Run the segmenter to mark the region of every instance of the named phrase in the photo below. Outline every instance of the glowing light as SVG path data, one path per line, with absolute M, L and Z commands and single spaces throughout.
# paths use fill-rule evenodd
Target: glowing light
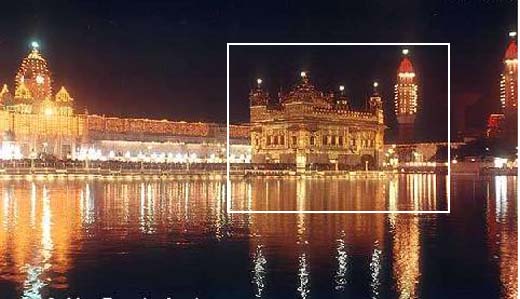
M 497 168 L 502 168 L 506 165 L 507 165 L 508 160 L 504 158 L 498 158 L 498 157 L 494 159 L 494 167 Z
M 340 85 L 339 88 L 340 91 L 344 91 L 345 89 L 346 88 L 342 85 Z
M 260 86 L 262 83 L 263 82 L 261 78 L 258 78 L 257 80 L 257 84 Z
M 301 77 L 304 78 L 307 76 L 306 72 L 304 71 L 303 70 L 300 74 Z
M 405 49 L 402 50 L 402 54 L 404 55 L 408 55 L 409 54 L 409 50 L 405 48 Z
M 50 116 L 53 115 L 53 109 L 51 107 L 47 107 L 46 109 L 45 107 L 44 113 L 46 116 Z
M 33 41 L 32 40 L 31 45 L 33 49 L 38 49 L 39 47 L 39 43 L 37 41 Z
M 517 36 L 517 32 L 513 31 L 512 31 L 510 32 L 509 33 L 509 37 L 516 37 Z
M 379 84 L 377 83 L 379 82 L 373 82 L 373 87 L 376 88 L 377 88 Z
M 36 83 L 39 84 L 43 84 L 44 82 L 44 77 L 40 75 L 37 75 L 36 79 Z

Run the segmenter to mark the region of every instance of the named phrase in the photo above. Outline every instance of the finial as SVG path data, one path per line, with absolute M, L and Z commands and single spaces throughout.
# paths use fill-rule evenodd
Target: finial
M 517 36 L 517 32 L 516 31 L 512 31 L 508 33 L 509 37 L 513 38 Z
M 306 78 L 307 77 L 307 73 L 305 71 L 301 71 L 300 75 L 302 79 L 303 78 Z
M 408 55 L 409 53 L 409 49 L 405 48 L 403 49 L 402 50 L 402 54 L 404 55 Z
M 339 90 L 342 96 L 344 94 L 345 86 L 344 85 L 340 85 L 339 88 Z
M 377 91 L 377 87 L 378 89 L 379 83 L 376 81 L 374 81 L 373 84 L 374 93 L 376 94 L 378 93 Z
M 39 43 L 36 41 L 32 41 L 31 44 L 31 48 L 32 46 L 33 50 L 38 50 L 39 46 Z
M 258 88 L 261 88 L 261 83 L 262 85 L 263 81 L 261 78 L 257 78 L 257 80 L 256 80 Z

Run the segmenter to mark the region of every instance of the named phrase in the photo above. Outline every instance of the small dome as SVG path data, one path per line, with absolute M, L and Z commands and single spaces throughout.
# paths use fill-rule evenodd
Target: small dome
M 402 59 L 398 69 L 398 73 L 414 73 L 413 65 L 412 64 L 408 57 L 403 57 L 403 59 Z
M 57 93 L 56 92 L 55 98 L 56 102 L 61 103 L 69 103 L 73 101 L 73 99 L 63 85 Z
M 17 99 L 28 100 L 32 98 L 31 92 L 26 86 L 23 82 L 16 88 L 15 93 L 15 99 Z

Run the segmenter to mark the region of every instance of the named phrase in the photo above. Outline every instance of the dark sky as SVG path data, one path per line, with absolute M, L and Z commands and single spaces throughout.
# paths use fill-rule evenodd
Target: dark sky
M 232 122 L 247 122 L 249 117 L 247 96 L 250 89 L 256 85 L 256 78 L 263 78 L 263 88 L 269 91 L 273 100 L 277 100 L 277 93 L 280 87 L 287 92 L 298 82 L 300 71 L 304 70 L 308 72 L 311 79 L 318 89 L 324 92 L 337 91 L 340 84 L 345 86 L 347 95 L 354 109 L 365 109 L 366 101 L 373 91 L 372 82 L 376 81 L 380 84 L 378 90 L 382 95 L 384 103 L 386 122 L 391 128 L 395 127 L 394 103 L 393 101 L 397 70 L 402 56 L 400 46 L 354 46 L 230 46 L 230 118 Z M 410 58 L 413 62 L 419 85 L 420 104 L 417 118 L 418 136 L 428 136 L 428 140 L 442 140 L 447 138 L 448 74 L 448 46 L 408 46 Z M 388 130 L 389 136 L 396 131 Z
M 75 98 L 78 109 L 87 106 L 90 112 L 130 116 L 191 120 L 225 121 L 226 109 L 226 42 L 452 42 L 452 100 L 457 108 L 457 95 L 471 93 L 486 97 L 487 101 L 496 101 L 498 97 L 498 77 L 501 67 L 501 60 L 507 41 L 507 32 L 516 27 L 517 2 L 512 0 L 480 1 L 446 0 L 438 1 L 308 1 L 144 1 L 42 1 L 12 1 L 1 4 L 0 17 L 0 80 L 12 85 L 15 72 L 32 39 L 38 40 L 54 74 L 56 88 L 64 83 Z M 310 60 L 313 66 L 312 73 L 319 74 L 323 71 Z M 302 59 L 314 57 L 310 55 L 303 55 Z M 291 76 L 291 72 L 277 75 Z

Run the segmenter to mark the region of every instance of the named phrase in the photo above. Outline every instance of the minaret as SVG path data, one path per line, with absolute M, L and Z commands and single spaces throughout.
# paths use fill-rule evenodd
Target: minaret
M 518 95 L 517 90 L 518 68 L 518 63 L 517 52 L 518 52 L 516 40 L 516 32 L 510 32 L 509 35 L 511 39 L 505 52 L 504 61 L 504 69 L 501 78 L 501 103 L 505 118 L 505 127 L 506 135 L 512 137 L 516 137 L 518 114 Z
M 413 137 L 414 125 L 416 116 L 418 96 L 417 92 L 418 88 L 416 81 L 416 75 L 412 64 L 408 56 L 410 50 L 406 49 L 402 50 L 403 57 L 400 63 L 397 73 L 397 82 L 395 86 L 395 111 L 398 123 L 398 142 L 402 143 L 413 142 Z
M 383 104 L 381 96 L 378 90 L 379 82 L 373 82 L 373 93 L 369 99 L 369 110 L 376 116 L 379 125 L 376 131 L 376 135 L 374 140 L 375 142 L 374 146 L 376 150 L 374 157 L 378 167 L 382 167 L 384 159 L 382 155 L 383 151 L 384 139 L 384 128 L 385 130 L 384 121 L 384 117 Z

